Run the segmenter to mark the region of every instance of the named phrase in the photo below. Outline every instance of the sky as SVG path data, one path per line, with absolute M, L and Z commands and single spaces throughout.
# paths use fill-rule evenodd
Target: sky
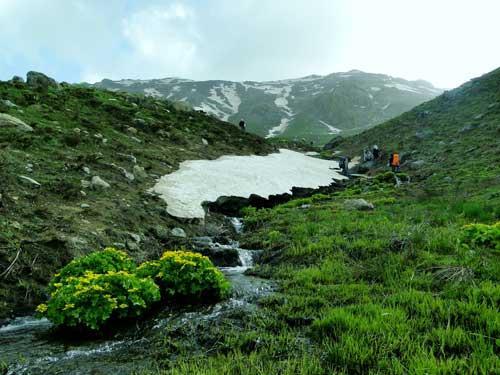
M 143 79 L 177 77 L 199 80 L 222 79 L 239 81 L 250 80 L 260 81 L 302 77 L 312 74 L 327 74 L 355 69 L 410 79 L 424 79 L 441 88 L 452 88 L 500 66 L 500 21 L 500 0 L 218 0 L 0 0 L 0 80 L 8 80 L 14 75 L 24 76 L 28 70 L 41 71 L 63 82 L 95 82 L 104 78 L 117 79 Z

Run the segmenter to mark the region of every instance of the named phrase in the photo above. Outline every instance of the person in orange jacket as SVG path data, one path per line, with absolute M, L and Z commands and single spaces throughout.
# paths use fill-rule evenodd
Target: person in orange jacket
M 391 167 L 393 172 L 399 172 L 400 170 L 400 157 L 398 153 L 391 153 L 390 155 L 389 164 Z

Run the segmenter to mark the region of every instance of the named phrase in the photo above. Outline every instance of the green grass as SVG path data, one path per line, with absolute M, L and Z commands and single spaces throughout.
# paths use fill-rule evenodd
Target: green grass
M 232 322 L 220 329 L 216 339 L 208 347 L 198 343 L 196 353 L 187 351 L 173 357 L 171 352 L 159 357 L 159 372 L 167 374 L 433 374 L 499 374 L 500 334 L 500 252 L 494 248 L 472 247 L 460 243 L 465 225 L 485 218 L 484 224 L 499 221 L 500 198 L 485 201 L 482 195 L 475 196 L 466 204 L 456 197 L 420 200 L 414 199 L 419 185 L 405 185 L 398 189 L 378 178 L 350 183 L 345 190 L 326 196 L 322 195 L 290 202 L 271 209 L 246 209 L 246 232 L 242 245 L 259 245 L 265 249 L 261 263 L 252 273 L 278 280 L 280 286 L 277 292 L 261 300 L 259 310 L 246 319 L 246 324 Z M 374 211 L 348 211 L 343 208 L 343 200 L 355 197 L 377 202 Z M 312 205 L 308 209 L 300 208 L 305 203 Z

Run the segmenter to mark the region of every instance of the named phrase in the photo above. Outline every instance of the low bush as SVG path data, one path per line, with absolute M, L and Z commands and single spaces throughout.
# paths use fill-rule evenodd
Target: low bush
M 131 272 L 135 270 L 136 266 L 132 260 L 125 252 L 117 250 L 113 248 L 107 248 L 102 251 L 93 252 L 80 258 L 75 259 L 69 263 L 53 276 L 49 284 L 49 292 L 53 292 L 59 287 L 66 283 L 67 279 L 70 277 L 81 277 L 87 272 L 92 272 L 96 274 L 101 274 L 113 271 L 126 271 Z
M 462 242 L 470 246 L 483 247 L 491 249 L 500 250 L 500 221 L 492 225 L 482 224 L 471 224 L 467 225 L 462 228 Z
M 64 280 L 64 284 L 57 287 L 46 304 L 39 305 L 37 311 L 40 315 L 48 318 L 57 326 L 81 327 L 93 330 L 97 330 L 111 319 L 121 319 L 139 316 L 155 302 L 160 299 L 160 292 L 158 287 L 150 278 L 140 278 L 133 274 L 123 271 L 110 271 L 104 274 L 98 274 L 88 271 L 78 277 L 69 276 Z
M 140 277 L 152 277 L 160 287 L 163 294 L 166 298 L 179 299 L 188 299 L 193 302 L 206 302 L 223 299 L 228 293 L 230 286 L 223 275 L 212 263 L 209 258 L 200 254 L 186 251 L 166 251 L 158 261 L 146 262 L 141 265 L 137 270 L 136 274 Z

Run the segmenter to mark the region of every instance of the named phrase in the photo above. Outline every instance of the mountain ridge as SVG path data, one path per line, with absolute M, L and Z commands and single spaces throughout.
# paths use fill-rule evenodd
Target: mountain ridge
M 305 139 L 319 143 L 325 143 L 332 134 L 341 133 L 345 135 L 354 134 L 394 117 L 436 96 L 442 92 L 430 83 L 422 80 L 410 81 L 382 74 L 366 73 L 359 70 L 352 70 L 347 72 L 333 73 L 326 75 L 309 75 L 304 77 L 269 81 L 243 81 L 211 80 L 197 81 L 175 77 L 145 80 L 124 79 L 116 81 L 105 79 L 93 86 L 114 91 L 123 91 L 188 103 L 195 109 L 203 111 L 225 121 L 236 123 L 243 117 L 247 122 L 247 127 L 250 132 L 269 138 L 280 136 L 290 139 Z

